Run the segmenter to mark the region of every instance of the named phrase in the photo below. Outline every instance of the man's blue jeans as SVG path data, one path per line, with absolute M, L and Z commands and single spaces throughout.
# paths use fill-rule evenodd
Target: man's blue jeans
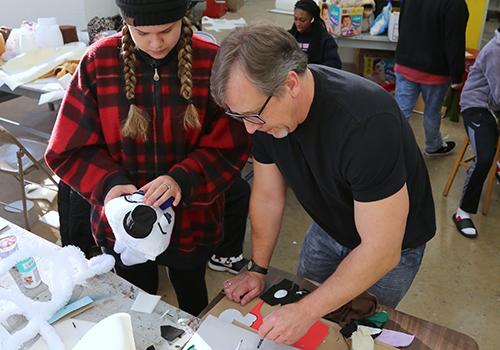
M 400 74 L 396 73 L 396 90 L 395 97 L 398 104 L 405 117 L 409 118 L 416 103 L 419 93 L 422 92 L 423 98 L 425 104 L 424 115 L 425 147 L 425 152 L 432 152 L 436 151 L 443 146 L 443 142 L 440 131 L 441 117 L 441 109 L 449 84 L 437 85 L 429 85 L 416 83 L 406 79 Z
M 298 276 L 322 283 L 333 274 L 342 261 L 352 250 L 342 246 L 318 225 L 313 222 L 309 227 L 305 237 L 299 260 Z M 368 290 L 372 294 L 376 295 L 379 303 L 395 308 L 402 299 L 408 290 L 419 269 L 423 256 L 425 248 L 425 243 L 419 247 L 412 249 L 404 249 L 401 253 L 401 258 L 399 264 L 384 276 Z

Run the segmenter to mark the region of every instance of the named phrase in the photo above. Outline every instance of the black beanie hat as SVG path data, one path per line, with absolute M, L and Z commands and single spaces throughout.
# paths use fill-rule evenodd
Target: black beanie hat
M 123 19 L 131 18 L 133 22 L 128 24 L 136 26 L 158 25 L 175 22 L 185 16 L 190 0 L 115 0 L 117 5 L 120 9 Z
M 320 18 L 320 9 L 316 2 L 313 0 L 300 0 L 295 3 L 295 9 L 297 9 L 298 8 L 308 12 L 314 18 Z

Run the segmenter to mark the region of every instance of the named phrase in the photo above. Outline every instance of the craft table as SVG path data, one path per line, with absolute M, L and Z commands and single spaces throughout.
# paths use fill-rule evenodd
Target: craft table
M 123 312 L 129 313 L 131 317 L 137 350 L 144 350 L 153 344 L 156 350 L 178 349 L 182 347 L 176 343 L 172 346 L 160 336 L 160 325 L 171 325 L 183 329 L 187 323 L 195 325 L 199 324 L 199 319 L 160 300 L 152 313 L 148 314 L 131 311 L 131 307 L 140 290 L 114 273 L 108 273 L 89 279 L 86 287 L 76 286 L 71 302 L 87 295 L 94 300 L 94 307 L 73 318 L 96 323 L 114 313 Z M 0 234 L 13 233 L 20 239 L 25 239 L 43 241 L 43 244 L 52 245 L 53 243 L 47 241 L 0 217 L 0 227 L 7 223 L 10 228 L 1 230 Z M 0 287 L 7 287 L 15 281 L 10 275 L 0 276 Z M 42 300 L 46 300 L 48 290 L 40 286 L 36 288 L 38 295 L 29 295 Z M 183 338 L 185 342 L 190 336 L 186 333 Z M 161 317 L 168 310 L 168 315 Z
M 410 346 L 405 348 L 408 350 L 480 350 L 475 340 L 464 334 L 450 329 L 418 318 L 395 310 L 391 308 L 383 306 L 379 306 L 379 311 L 386 310 L 389 314 L 389 319 L 383 328 L 385 328 L 410 334 L 415 335 L 415 338 Z M 317 288 L 314 284 L 297 276 L 278 269 L 270 268 L 266 281 L 267 286 L 273 285 L 284 279 L 292 280 L 301 287 L 311 291 Z M 218 295 L 203 311 L 200 315 L 201 318 L 220 301 L 224 296 L 222 291 Z
M 12 90 L 5 84 L 0 84 L 0 91 L 19 96 L 23 96 L 31 98 L 37 101 L 39 101 L 41 95 L 50 91 L 42 89 L 48 83 L 57 81 L 55 77 L 54 78 L 44 79 L 38 80 L 18 86 L 16 89 Z M 10 120 L 5 118 L 0 117 L 0 121 L 10 124 L 14 125 L 20 129 L 47 140 L 50 138 L 50 134 L 25 126 L 21 125 Z M 48 102 L 49 109 L 54 112 L 55 108 L 54 102 L 58 102 L 59 101 L 54 101 L 49 103 Z
M 334 37 L 339 47 L 344 48 L 364 49 L 396 51 L 397 42 L 390 41 L 387 35 L 373 36 L 369 34 L 361 34 L 361 35 L 350 37 Z

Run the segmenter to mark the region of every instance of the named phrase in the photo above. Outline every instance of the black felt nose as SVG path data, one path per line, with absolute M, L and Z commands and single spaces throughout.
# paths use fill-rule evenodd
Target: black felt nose
M 123 225 L 127 233 L 131 236 L 138 239 L 142 239 L 147 237 L 151 233 L 153 226 L 157 219 L 157 215 L 154 209 L 148 206 L 140 205 L 135 207 L 133 211 L 126 214 L 124 218 Z

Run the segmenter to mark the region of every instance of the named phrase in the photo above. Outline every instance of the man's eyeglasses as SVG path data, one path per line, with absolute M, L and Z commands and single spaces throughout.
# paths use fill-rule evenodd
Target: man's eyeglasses
M 254 124 L 262 125 L 266 123 L 264 119 L 261 116 L 262 113 L 270 100 L 272 96 L 271 94 L 266 100 L 258 112 L 254 114 L 241 114 L 233 112 L 229 110 L 226 111 L 225 114 L 237 120 L 242 121 L 246 120 L 247 121 Z

